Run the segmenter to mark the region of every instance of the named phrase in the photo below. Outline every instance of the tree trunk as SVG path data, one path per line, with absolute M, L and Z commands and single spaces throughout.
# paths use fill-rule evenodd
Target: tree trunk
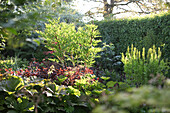
M 108 17 L 111 13 L 112 15 L 114 4 L 114 0 L 111 0 L 109 5 L 108 1 L 107 3 L 107 0 L 103 0 L 104 4 L 104 10 L 103 17 Z
M 109 4 L 108 4 L 107 0 L 103 0 L 104 4 L 104 8 L 103 17 L 109 16 L 108 15 L 109 11 L 108 13 L 108 8 Z

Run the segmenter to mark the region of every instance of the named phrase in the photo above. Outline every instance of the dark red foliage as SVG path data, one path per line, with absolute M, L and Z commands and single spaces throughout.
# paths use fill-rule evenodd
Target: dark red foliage
M 64 68 L 64 69 L 60 67 L 57 63 L 48 61 L 42 61 L 41 63 L 33 61 L 33 62 L 30 63 L 30 66 L 28 66 L 28 69 L 24 69 L 24 70 L 22 69 L 14 72 L 14 71 L 11 70 L 13 69 L 5 69 L 6 72 L 12 74 L 17 75 L 15 76 L 20 76 L 24 77 L 25 75 L 25 77 L 36 76 L 40 78 L 48 79 L 52 79 L 50 80 L 53 81 L 57 83 L 59 83 L 58 78 L 59 77 L 67 77 L 67 79 L 61 84 L 66 85 L 74 85 L 76 79 L 81 79 L 81 76 L 83 76 L 87 74 L 93 74 L 93 71 L 90 69 L 80 65 L 75 67 L 70 67 Z M 54 68 L 52 70 L 51 68 L 52 64 Z M 92 80 L 92 81 L 96 81 L 94 80 L 96 79 Z M 43 63 L 43 67 L 42 65 Z
M 48 55 L 49 54 L 53 54 L 55 52 L 51 51 L 47 51 L 43 52 L 43 54 Z

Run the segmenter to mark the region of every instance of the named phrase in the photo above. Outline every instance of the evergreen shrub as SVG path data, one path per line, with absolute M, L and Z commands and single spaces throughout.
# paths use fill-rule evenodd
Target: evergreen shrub
M 123 52 L 124 53 L 126 52 L 126 48 L 132 44 L 139 50 L 141 51 L 144 46 L 146 51 L 154 45 L 157 47 L 160 47 L 162 52 L 162 58 L 164 58 L 170 60 L 169 57 L 170 51 L 169 53 L 170 41 L 170 32 L 169 28 L 170 24 L 170 13 L 168 12 L 166 12 L 155 15 L 149 15 L 144 17 L 125 19 L 118 19 L 114 20 L 94 22 L 97 26 L 98 24 L 98 28 L 102 37 L 101 38 L 102 41 L 107 43 L 113 43 L 115 47 L 115 56 L 119 55 Z M 110 65 L 109 62 L 108 65 Z

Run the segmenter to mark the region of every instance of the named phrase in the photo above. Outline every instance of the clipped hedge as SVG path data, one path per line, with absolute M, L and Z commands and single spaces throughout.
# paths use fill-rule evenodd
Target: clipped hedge
M 99 26 L 98 28 L 100 32 L 102 37 L 102 41 L 108 43 L 112 42 L 115 46 L 115 51 L 117 56 L 118 55 L 121 53 L 126 51 L 127 47 L 131 45 L 132 44 L 140 50 L 144 47 L 146 48 L 146 51 L 154 45 L 156 45 L 156 47 L 161 47 L 161 51 L 163 51 L 163 58 L 168 58 L 168 60 L 170 60 L 168 57 L 170 54 L 168 47 L 170 47 L 170 28 L 169 30 L 170 24 L 170 13 L 168 12 L 164 12 L 156 15 L 148 15 L 144 17 L 133 18 L 125 19 L 120 19 L 105 21 L 95 22 L 95 24 Z

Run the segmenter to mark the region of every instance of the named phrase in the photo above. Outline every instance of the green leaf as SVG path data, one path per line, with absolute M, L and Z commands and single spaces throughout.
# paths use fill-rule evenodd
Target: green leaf
M 48 87 L 51 91 L 52 92 L 54 93 L 55 92 L 59 89 L 58 88 L 55 83 L 54 83 L 47 84 Z
M 20 98 L 19 98 L 16 100 L 20 103 L 22 103 L 22 99 Z
M 15 35 L 17 35 L 17 31 L 13 28 L 6 28 L 7 30 L 8 31 L 14 34 Z
M 110 77 L 101 77 L 101 79 L 106 80 L 110 79 Z
M 109 89 L 111 87 L 115 87 L 114 86 L 116 82 L 110 81 L 109 82 L 108 81 L 106 85 Z
M 18 112 L 14 110 L 10 110 L 6 113 L 18 113 Z
M 39 47 L 41 43 L 41 41 L 37 39 L 32 40 L 35 42 L 36 42 Z
M 78 96 L 82 95 L 81 94 L 79 90 L 72 87 L 73 86 L 68 86 L 68 87 L 74 95 Z
M 16 76 L 12 76 L 14 77 L 11 77 L 2 81 L 2 84 L 1 82 L 0 87 L 2 85 L 3 90 L 11 94 L 12 93 L 13 93 L 17 90 L 19 90 L 23 85 L 24 87 L 24 83 L 22 79 L 22 78 Z
M 57 77 L 61 84 L 63 82 L 67 79 L 67 77 L 63 76 L 59 76 Z

